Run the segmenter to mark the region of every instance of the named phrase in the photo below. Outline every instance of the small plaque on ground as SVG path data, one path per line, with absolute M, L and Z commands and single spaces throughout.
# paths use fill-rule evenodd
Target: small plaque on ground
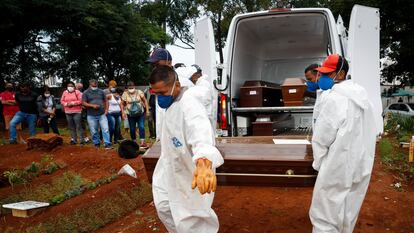
M 13 216 L 18 217 L 29 217 L 33 215 L 38 211 L 44 208 L 45 207 L 49 206 L 49 203 L 33 201 L 24 201 L 22 202 L 6 204 L 5 204 L 1 207 L 13 210 L 12 211 Z

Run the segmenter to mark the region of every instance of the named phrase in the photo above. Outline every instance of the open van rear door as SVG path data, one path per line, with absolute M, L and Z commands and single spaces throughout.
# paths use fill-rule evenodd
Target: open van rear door
M 213 80 L 217 79 L 216 59 L 215 44 L 213 27 L 211 21 L 209 17 L 204 17 L 206 18 L 201 19 L 196 22 L 194 34 L 195 50 L 195 63 L 201 67 L 203 75 L 207 75 L 207 79 L 211 86 L 213 97 L 212 95 L 213 102 L 212 106 L 213 112 L 213 116 L 217 116 L 217 103 L 218 95 L 217 91 L 213 86 Z M 213 129 L 216 129 L 216 121 L 214 121 Z
M 355 5 L 352 10 L 349 27 L 348 48 L 347 54 L 350 62 L 350 73 L 351 77 L 354 81 L 362 86 L 367 90 L 369 98 L 373 105 L 378 134 L 383 132 L 382 106 L 381 102 L 380 79 L 380 56 L 379 52 L 380 40 L 380 20 L 379 9 L 359 5 Z
M 348 40 L 346 28 L 344 25 L 343 20 L 340 14 L 338 17 L 336 27 L 337 25 L 337 30 L 339 37 L 341 45 L 341 47 L 342 55 L 347 59 L 348 59 L 347 50 L 348 44 Z

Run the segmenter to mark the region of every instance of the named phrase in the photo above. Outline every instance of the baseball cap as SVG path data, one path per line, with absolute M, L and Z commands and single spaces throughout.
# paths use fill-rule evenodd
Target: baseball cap
M 161 48 L 157 48 L 155 49 L 154 49 L 150 56 L 148 60 L 146 60 L 146 63 L 155 63 L 161 60 L 163 60 L 172 61 L 172 57 L 168 50 Z
M 317 70 L 322 73 L 330 73 L 336 70 L 341 66 L 342 60 L 343 59 L 340 55 L 336 54 L 331 54 L 333 55 L 330 55 L 326 58 L 321 67 L 316 68 L 315 70 Z

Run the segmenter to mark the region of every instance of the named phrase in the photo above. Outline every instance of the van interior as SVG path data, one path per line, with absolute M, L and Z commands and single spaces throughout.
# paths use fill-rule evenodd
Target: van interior
M 304 69 L 311 64 L 316 63 L 321 64 L 328 54 L 332 54 L 331 47 L 332 42 L 327 16 L 322 13 L 289 12 L 250 17 L 240 20 L 236 27 L 230 77 L 231 77 L 230 94 L 233 101 L 238 99 L 240 94 L 240 89 L 246 81 L 253 80 L 259 80 L 273 83 L 281 85 L 286 78 L 300 78 L 304 79 Z M 302 119 L 299 117 L 295 117 L 295 126 L 298 127 Z M 251 120 L 255 121 L 257 114 L 255 114 Z M 308 110 L 306 117 L 312 116 Z

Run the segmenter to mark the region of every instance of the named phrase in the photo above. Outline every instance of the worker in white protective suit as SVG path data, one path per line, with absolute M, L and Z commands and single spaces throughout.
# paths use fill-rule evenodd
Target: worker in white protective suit
M 200 67 L 197 65 L 193 65 L 189 67 L 180 68 L 176 70 L 181 84 L 181 77 L 185 77 L 185 82 L 191 82 L 192 85 L 185 85 L 191 87 L 188 91 L 193 96 L 198 100 L 199 100 L 206 110 L 209 119 L 212 127 L 214 126 L 213 107 L 213 93 L 212 88 L 209 82 L 205 78 Z M 213 133 L 215 130 L 213 127 Z
M 145 62 L 151 64 L 152 68 L 154 69 L 159 66 L 164 66 L 164 65 L 172 67 L 172 57 L 168 50 L 163 48 L 155 48 L 148 59 Z M 180 83 L 182 87 L 184 86 L 191 87 L 195 85 L 190 81 L 188 79 L 185 72 L 186 72 L 185 65 L 178 65 L 176 71 L 178 75 Z M 156 131 L 157 141 L 161 139 L 161 127 L 165 110 L 166 109 L 159 108 L 156 104 L 155 116 L 156 114 Z M 156 102 L 158 101 L 156 98 Z
M 319 172 L 314 188 L 312 202 L 310 210 L 310 216 L 314 233 L 352 233 L 369 184 L 374 159 L 376 136 L 373 109 L 364 88 L 350 80 L 345 80 L 349 67 L 347 61 L 341 56 L 336 54 L 328 56 L 321 67 L 317 68 L 321 75 L 318 81 L 318 85 L 322 92 L 318 97 L 314 112 L 314 129 L 312 143 L 314 160 L 313 168 Z
M 223 158 L 215 146 L 214 135 L 204 108 L 193 96 L 187 93 L 187 87 L 182 87 L 174 70 L 168 66 L 159 66 L 153 70 L 150 76 L 150 86 L 157 96 L 159 107 L 166 109 L 162 125 L 161 140 L 161 154 L 154 171 L 152 183 L 154 200 L 158 215 L 169 232 L 190 233 L 194 232 L 201 233 L 210 233 L 217 232 L 219 228 L 218 218 L 211 208 L 217 183 L 214 169 L 223 164 Z

